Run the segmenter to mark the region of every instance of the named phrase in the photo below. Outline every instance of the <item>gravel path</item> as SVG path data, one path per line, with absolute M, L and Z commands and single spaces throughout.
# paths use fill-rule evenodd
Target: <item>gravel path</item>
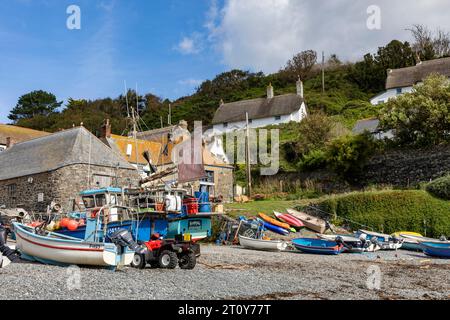
M 232 247 L 202 246 L 202 255 L 197 266 L 193 271 L 148 269 L 140 270 L 129 268 L 115 272 L 102 269 L 86 268 L 80 269 L 79 279 L 73 269 L 35 264 L 12 264 L 6 268 L 0 270 L 0 297 L 6 299 L 256 299 L 450 299 L 450 260 L 431 259 L 419 253 L 405 251 L 391 252 L 386 251 L 361 255 L 342 254 L 338 256 L 322 256 L 288 252 L 280 253 L 261 252 Z M 368 288 L 368 278 L 370 287 L 376 286 L 378 278 L 368 274 L 368 268 L 381 271 L 380 290 Z

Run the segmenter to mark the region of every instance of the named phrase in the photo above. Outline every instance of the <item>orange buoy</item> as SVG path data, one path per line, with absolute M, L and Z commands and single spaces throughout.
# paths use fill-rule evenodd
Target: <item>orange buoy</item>
M 70 220 L 71 219 L 66 218 L 62 218 L 64 219 L 61 219 L 60 226 L 62 228 L 67 227 Z
M 78 228 L 78 222 L 74 220 L 69 220 L 66 225 L 67 229 L 70 231 L 76 231 Z

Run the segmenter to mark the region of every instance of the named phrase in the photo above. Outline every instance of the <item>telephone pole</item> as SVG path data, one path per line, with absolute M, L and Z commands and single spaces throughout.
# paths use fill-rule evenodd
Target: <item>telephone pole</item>
M 248 112 L 246 112 L 246 163 L 247 183 L 247 194 L 250 199 L 252 192 L 252 186 L 251 169 L 250 148 L 250 138 L 249 123 L 249 119 Z

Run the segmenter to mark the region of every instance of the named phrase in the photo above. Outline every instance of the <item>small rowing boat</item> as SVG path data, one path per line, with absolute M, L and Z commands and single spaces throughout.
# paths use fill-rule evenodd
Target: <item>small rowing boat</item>
M 435 242 L 420 242 L 420 244 L 424 253 L 429 256 L 441 258 L 445 258 L 449 259 L 450 257 L 450 242 L 448 242 L 442 241 L 441 243 Z
M 259 213 L 258 216 L 266 222 L 271 224 L 282 228 L 285 229 L 289 230 L 291 228 L 289 224 L 281 222 L 277 220 L 270 217 L 263 213 Z
M 246 248 L 255 250 L 272 251 L 283 251 L 286 249 L 287 245 L 288 244 L 284 241 L 280 240 L 271 240 L 255 239 L 246 237 L 239 235 L 239 239 L 240 245 Z
M 338 244 L 336 241 L 332 241 L 320 239 L 304 238 L 300 238 L 292 240 L 293 245 L 299 250 L 306 253 L 318 254 L 329 255 L 338 255 L 343 251 L 344 247 L 342 244 Z
M 304 227 L 304 225 L 302 221 L 293 216 L 289 214 L 283 214 L 279 212 L 274 211 L 274 215 L 281 221 L 286 223 L 295 228 L 300 228 Z
M 314 217 L 303 212 L 300 212 L 293 209 L 287 209 L 287 212 L 298 219 L 303 223 L 305 227 L 314 231 L 318 233 L 322 234 L 325 232 L 326 228 L 326 222 L 322 219 L 315 217 Z

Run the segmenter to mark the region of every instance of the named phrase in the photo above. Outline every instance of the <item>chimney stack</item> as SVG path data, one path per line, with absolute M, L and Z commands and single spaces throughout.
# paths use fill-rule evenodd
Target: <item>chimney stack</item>
M 274 96 L 274 90 L 272 85 L 271 82 L 267 88 L 267 99 L 272 99 Z
M 105 123 L 102 125 L 101 130 L 101 138 L 110 138 L 111 136 L 111 127 L 110 120 L 108 119 L 106 119 Z
M 15 143 L 16 143 L 14 139 L 10 137 L 7 137 L 6 140 L 6 149 L 8 149 L 15 145 Z
M 304 98 L 304 88 L 302 80 L 301 81 L 300 76 L 297 82 L 296 81 L 297 95 L 298 95 L 302 98 Z

